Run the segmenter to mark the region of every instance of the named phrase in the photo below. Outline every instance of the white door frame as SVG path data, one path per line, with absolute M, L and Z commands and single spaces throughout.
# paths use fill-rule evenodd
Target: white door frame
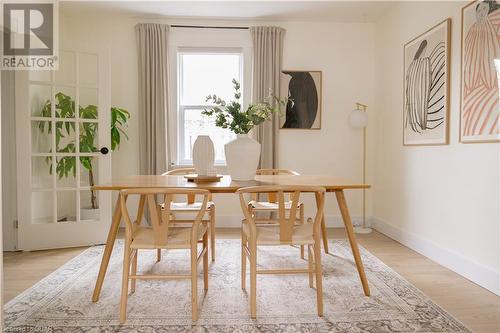
M 0 174 L 2 175 L 2 193 L 5 192 L 3 196 L 4 203 L 2 212 L 3 226 L 2 224 L 3 242 L 2 250 L 7 251 L 15 251 L 17 248 L 17 231 L 16 227 L 17 221 L 17 210 L 16 163 L 15 130 L 15 103 L 14 89 L 15 71 L 2 71 L 1 77 L 2 95 L 1 103 L 4 108 L 2 115 L 2 120 L 1 124 L 2 130 L 1 135 L 5 135 L 6 139 L 3 140 L 0 146 L 2 154 L 2 169 Z
M 1 305 L 0 314 L 0 329 L 4 330 L 3 329 L 4 325 L 4 312 L 3 308 L 4 302 L 3 297 L 4 283 L 3 260 L 3 234 L 2 232 L 4 222 L 2 216 L 3 211 L 2 196 L 2 182 L 0 176 L 0 224 L 2 228 L 0 228 L 0 307 Z M 1 138 L 1 126 L 2 120 L 1 113 L 2 115 L 1 108 L 1 93 L 0 95 L 0 148 L 2 143 Z M 2 157 L 0 153 L 0 174 L 1 176 L 2 169 L 1 164 L 2 166 Z M 0 81 L 2 74 L 0 70 Z
M 95 221 L 65 222 L 55 222 L 56 216 L 53 223 L 32 223 L 31 208 L 32 185 L 31 180 L 32 155 L 31 148 L 31 124 L 32 118 L 29 111 L 29 93 L 27 89 L 29 86 L 28 71 L 17 71 L 16 76 L 16 125 L 17 165 L 18 175 L 17 179 L 18 217 L 19 224 L 18 235 L 18 248 L 22 250 L 44 249 L 81 246 L 104 243 L 111 219 L 111 193 L 99 193 L 100 213 L 100 219 Z M 98 167 L 99 181 L 109 181 L 111 177 L 110 112 L 110 73 L 109 50 L 98 49 L 80 45 L 76 47 L 67 47 L 66 50 L 75 52 L 75 66 L 77 66 L 78 54 L 91 52 L 99 55 L 98 84 L 98 147 L 108 147 L 110 152 L 106 155 L 94 154 L 99 160 Z M 80 169 L 79 156 L 83 156 L 79 153 L 79 145 L 77 144 L 76 153 L 70 155 L 75 156 L 77 175 L 75 179 L 77 198 L 80 192 Z M 79 105 L 78 94 L 79 82 L 76 76 L 74 86 L 76 95 L 75 104 Z M 55 152 L 55 139 L 52 137 L 52 159 L 63 154 Z M 54 99 L 55 87 L 52 76 L 51 91 L 51 98 Z M 76 132 L 81 124 L 78 120 L 78 111 L 76 111 Z M 53 214 L 57 214 L 56 202 L 53 202 Z M 53 179 L 52 192 L 56 187 L 56 175 Z M 78 221 L 80 213 L 77 205 L 76 213 Z M 53 113 L 51 119 L 53 125 L 56 120 Z M 77 203 L 81 201 L 77 199 Z

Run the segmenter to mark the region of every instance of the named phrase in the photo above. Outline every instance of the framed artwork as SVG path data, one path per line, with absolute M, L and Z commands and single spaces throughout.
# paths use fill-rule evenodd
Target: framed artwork
M 281 96 L 286 96 L 289 100 L 286 106 L 285 115 L 281 118 L 280 129 L 321 129 L 322 95 L 322 71 L 309 71 L 283 70 L 281 73 Z
M 486 142 L 500 142 L 500 117 L 499 94 L 500 48 L 500 4 L 494 1 L 473 1 L 462 9 L 461 66 L 461 102 L 460 125 L 460 139 L 461 143 Z
M 414 145 L 443 145 L 449 143 L 449 96 L 450 74 L 450 43 L 451 19 L 449 18 L 425 32 L 404 45 L 404 88 L 403 145 L 407 146 Z

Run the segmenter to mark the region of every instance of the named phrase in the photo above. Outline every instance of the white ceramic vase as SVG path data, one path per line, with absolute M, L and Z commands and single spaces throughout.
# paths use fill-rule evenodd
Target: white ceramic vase
M 214 163 L 215 155 L 214 146 L 212 141 L 208 135 L 199 135 L 195 141 L 193 147 L 193 164 L 197 174 L 204 176 L 211 174 L 214 168 Z
M 227 166 L 230 175 L 233 180 L 239 180 L 243 181 L 248 180 L 253 180 L 259 163 L 261 146 L 258 142 L 252 139 L 246 134 L 238 134 L 236 139 L 231 141 L 224 146 Z

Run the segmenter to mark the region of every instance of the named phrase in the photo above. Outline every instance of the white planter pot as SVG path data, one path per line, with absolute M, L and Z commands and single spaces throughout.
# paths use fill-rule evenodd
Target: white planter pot
M 193 164 L 197 174 L 200 175 L 208 175 L 213 173 L 214 167 L 214 161 L 215 155 L 214 146 L 212 141 L 209 136 L 205 135 L 199 135 L 195 141 L 193 147 Z
M 100 218 L 100 210 L 99 208 L 95 209 L 89 208 L 81 208 L 80 211 L 80 220 L 99 220 Z
M 246 134 L 238 134 L 236 139 L 228 143 L 224 146 L 227 166 L 230 175 L 233 180 L 253 180 L 259 163 L 261 146 L 258 142 L 252 139 Z

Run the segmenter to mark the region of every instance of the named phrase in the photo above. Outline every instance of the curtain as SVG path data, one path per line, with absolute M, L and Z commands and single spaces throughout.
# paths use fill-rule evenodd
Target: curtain
M 140 174 L 160 174 L 167 171 L 169 155 L 167 141 L 167 105 L 168 101 L 167 94 L 167 44 L 168 26 L 161 24 L 137 24 L 135 27 L 138 52 L 139 86 L 139 133 L 140 155 Z
M 280 27 L 268 26 L 255 26 L 250 28 L 253 44 L 253 67 L 252 102 L 260 102 L 269 95 L 270 91 L 278 97 L 280 93 L 280 74 L 282 66 L 283 44 L 285 29 Z M 260 168 L 278 168 L 278 144 L 279 116 L 274 114 L 272 120 L 259 125 L 254 131 L 254 137 L 261 145 L 261 151 Z

